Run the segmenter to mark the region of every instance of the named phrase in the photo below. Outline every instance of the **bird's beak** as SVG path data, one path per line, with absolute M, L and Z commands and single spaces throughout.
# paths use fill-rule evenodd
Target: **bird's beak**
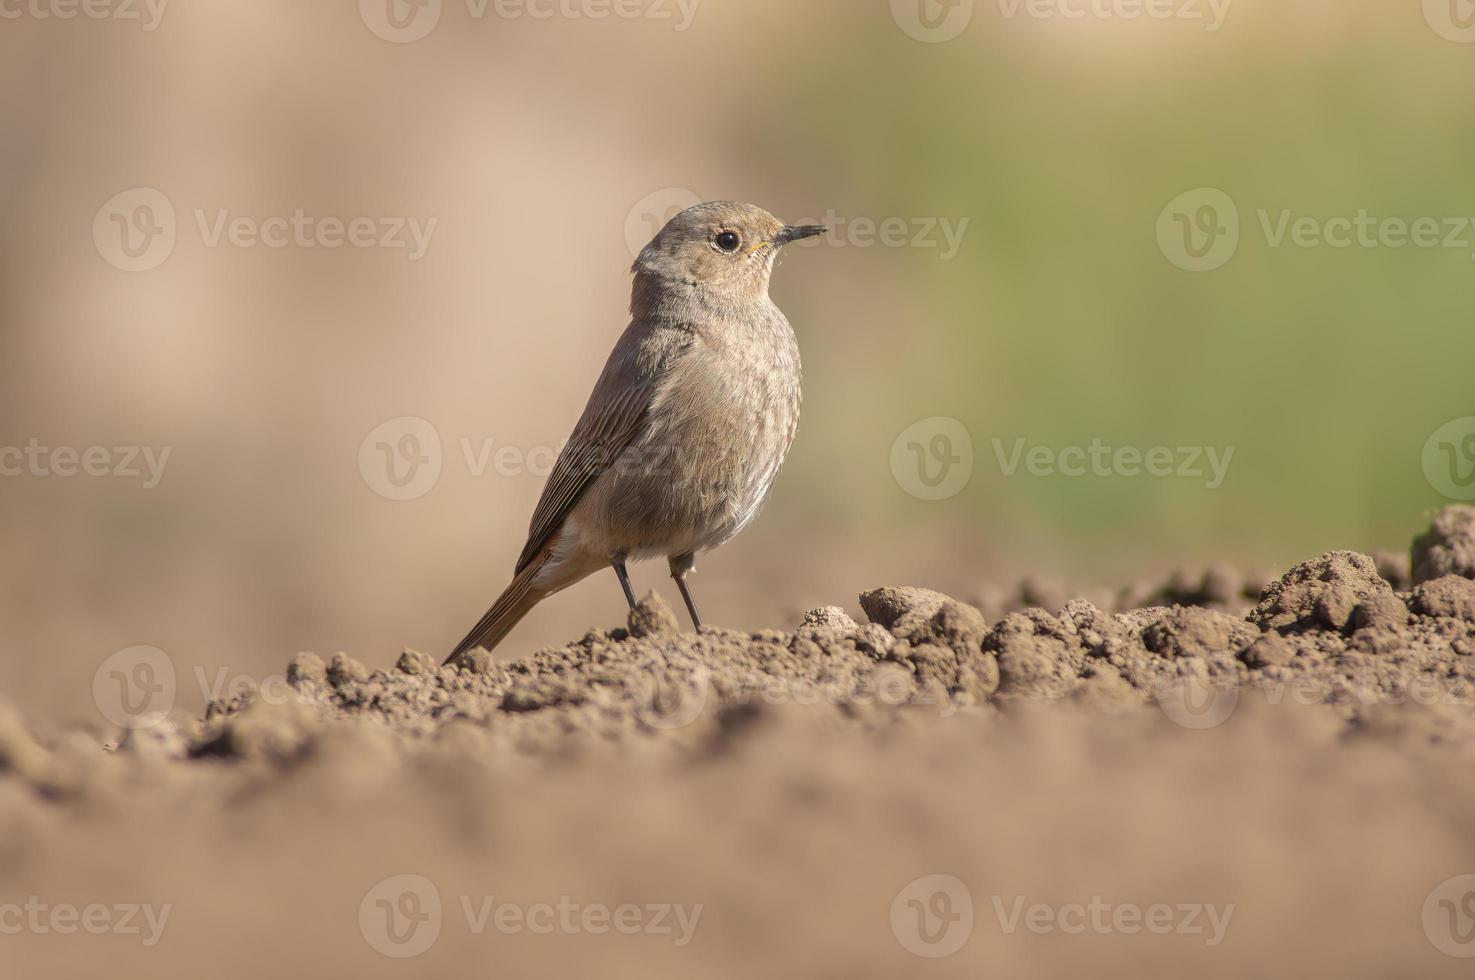
M 774 237 L 774 244 L 783 246 L 793 242 L 824 234 L 830 230 L 826 226 L 816 225 L 806 225 L 802 226 L 787 226 L 781 229 Z

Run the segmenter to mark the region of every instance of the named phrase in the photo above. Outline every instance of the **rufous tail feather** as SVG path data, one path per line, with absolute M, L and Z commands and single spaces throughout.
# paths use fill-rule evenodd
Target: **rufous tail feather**
M 490 651 L 503 639 L 534 606 L 552 593 L 534 586 L 534 580 L 550 557 L 551 550 L 546 550 L 520 572 L 516 576 L 492 606 L 446 660 L 444 664 L 452 664 L 465 652 L 480 647 Z

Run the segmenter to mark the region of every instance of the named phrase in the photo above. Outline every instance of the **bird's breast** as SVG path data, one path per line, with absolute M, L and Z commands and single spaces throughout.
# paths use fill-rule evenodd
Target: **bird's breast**
M 675 554 L 712 548 L 736 534 L 756 516 L 771 488 L 797 431 L 801 396 L 801 372 L 797 347 L 785 322 L 782 331 L 763 331 L 740 342 L 730 332 L 716 342 L 699 342 L 674 366 L 650 408 L 645 431 L 611 475 L 601 499 L 609 524 L 636 530 L 639 540 L 630 543 L 631 554 Z

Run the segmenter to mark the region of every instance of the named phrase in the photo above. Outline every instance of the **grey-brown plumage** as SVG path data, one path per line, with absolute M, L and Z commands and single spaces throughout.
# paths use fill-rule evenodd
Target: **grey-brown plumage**
M 768 286 L 775 259 L 784 244 L 825 231 L 817 226 L 789 227 L 756 206 L 713 201 L 692 207 L 675 216 L 640 254 L 633 267 L 632 320 L 613 349 L 582 416 L 555 465 L 535 511 L 513 582 L 447 660 L 477 647 L 493 648 L 538 601 L 612 565 L 633 608 L 634 599 L 625 570 L 626 561 L 666 556 L 695 625 L 701 622 L 686 579 L 698 554 L 726 542 L 751 522 L 767 497 L 795 434 L 802 397 L 799 349 L 789 322 L 769 298 Z

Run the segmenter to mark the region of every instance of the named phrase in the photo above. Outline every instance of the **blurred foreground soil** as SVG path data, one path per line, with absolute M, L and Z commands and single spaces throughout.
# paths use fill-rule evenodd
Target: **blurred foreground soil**
M 509 976 L 989 976 L 1130 975 L 1467 976 L 1475 949 L 1475 876 L 1475 728 L 1475 509 L 1448 508 L 1405 558 L 1334 551 L 1258 587 L 1224 570 L 1127 593 L 1115 612 L 1073 598 L 1050 611 L 996 596 L 973 605 L 920 589 L 880 588 L 861 597 L 864 625 L 837 607 L 812 610 L 795 630 L 683 632 L 659 598 L 648 598 L 625 626 L 505 663 L 477 651 L 452 668 L 411 650 L 386 671 L 341 656 L 297 655 L 281 682 L 212 704 L 203 719 L 143 719 L 108 743 L 82 730 L 43 740 L 18 708 L 0 711 L 0 954 L 6 976 L 424 977 Z

